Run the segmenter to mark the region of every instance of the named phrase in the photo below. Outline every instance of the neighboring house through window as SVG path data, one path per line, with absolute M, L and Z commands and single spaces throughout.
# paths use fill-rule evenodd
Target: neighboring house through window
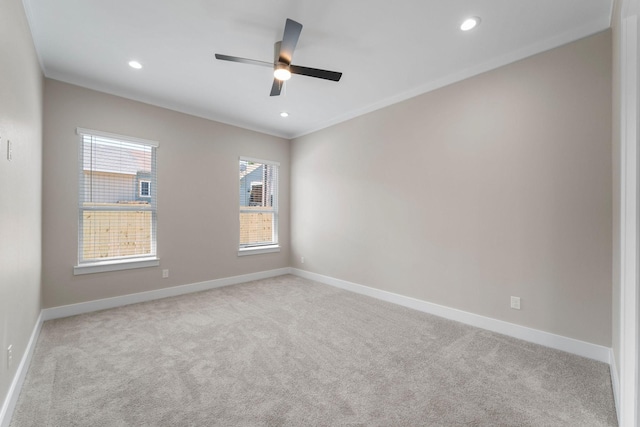
M 150 181 L 141 181 L 143 180 L 139 181 L 139 196 L 143 198 L 147 198 L 151 197 L 150 189 L 150 185 L 151 185 Z
M 156 170 L 156 154 L 158 142 L 78 128 L 77 132 L 80 136 L 79 173 L 79 227 L 78 264 L 73 271 L 78 274 L 158 265 L 156 246 L 157 193 Z
M 279 163 L 270 161 L 241 157 L 239 163 L 239 174 L 240 224 L 239 255 L 243 255 L 268 252 L 278 251 L 278 175 Z

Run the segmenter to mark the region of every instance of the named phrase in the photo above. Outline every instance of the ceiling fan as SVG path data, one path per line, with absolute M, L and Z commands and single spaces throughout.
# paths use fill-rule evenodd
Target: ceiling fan
M 269 62 L 243 58 L 219 54 L 215 54 L 216 59 L 274 68 L 274 79 L 270 94 L 270 96 L 279 96 L 281 92 L 284 81 L 290 79 L 292 74 L 297 74 L 334 81 L 338 82 L 343 74 L 340 72 L 330 71 L 307 67 L 291 64 L 293 54 L 302 30 L 302 24 L 290 19 L 286 19 L 284 33 L 281 41 L 276 42 L 274 46 L 274 63 Z

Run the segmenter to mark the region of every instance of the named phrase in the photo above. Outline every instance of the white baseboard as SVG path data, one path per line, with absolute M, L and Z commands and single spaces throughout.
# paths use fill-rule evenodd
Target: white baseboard
M 618 408 L 618 393 L 619 381 L 612 349 L 598 345 L 585 342 L 467 312 L 413 298 L 294 268 L 287 267 L 278 269 L 218 279 L 202 282 L 75 304 L 45 309 L 41 311 L 15 376 L 0 411 L 0 427 L 8 427 L 26 375 L 42 325 L 44 321 L 154 300 L 181 295 L 288 274 L 294 275 L 424 312 L 542 345 L 610 364 L 616 409 Z
M 113 308 L 170 297 L 208 290 L 221 287 L 288 274 L 291 271 L 289 267 L 271 270 L 212 280 L 191 284 L 177 286 L 150 291 L 103 299 L 45 309 L 42 310 L 42 320 L 44 321 Z
M 43 321 L 41 312 L 37 320 L 18 368 L 11 384 L 4 402 L 0 411 L 0 427 L 8 427 L 11 421 L 14 409 L 16 404 L 33 355 Z
M 617 416 L 618 414 L 618 421 L 620 417 L 619 399 L 620 385 L 617 367 L 615 356 L 613 349 L 610 349 L 609 361 L 612 386 L 613 393 L 615 406 Z
M 44 321 L 76 315 L 148 301 L 191 293 L 278 276 L 291 273 L 289 267 L 284 268 L 224 278 L 197 283 L 178 286 L 151 291 L 86 302 L 51 308 L 41 310 L 24 354 L 0 411 L 0 427 L 8 427 L 33 355 L 34 349 Z
M 483 316 L 389 292 L 303 270 L 292 268 L 291 274 L 350 291 L 393 303 L 452 320 L 538 344 L 609 364 L 610 360 L 610 348 L 539 330 Z

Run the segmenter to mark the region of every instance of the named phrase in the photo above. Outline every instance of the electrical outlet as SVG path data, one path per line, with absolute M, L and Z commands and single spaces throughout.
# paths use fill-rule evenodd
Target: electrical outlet
M 10 161 L 11 161 L 13 156 L 12 149 L 12 144 L 10 140 L 7 140 L 7 160 Z
M 520 297 L 511 296 L 511 308 L 514 309 L 520 310 L 521 306 L 520 301 Z
M 11 345 L 9 345 L 7 349 L 7 364 L 6 368 L 9 369 L 11 368 L 13 360 L 13 346 Z
M 305 263 L 305 259 L 303 255 L 301 258 L 301 263 L 304 264 Z
M 169 276 L 169 270 L 167 269 L 163 269 L 162 272 L 162 278 L 168 278 Z

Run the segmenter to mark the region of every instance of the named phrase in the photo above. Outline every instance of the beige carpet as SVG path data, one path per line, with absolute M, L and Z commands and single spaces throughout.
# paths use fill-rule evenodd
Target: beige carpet
M 10 426 L 339 426 L 616 426 L 608 365 L 471 327 L 292 276 L 283 276 L 230 287 L 45 322 Z

